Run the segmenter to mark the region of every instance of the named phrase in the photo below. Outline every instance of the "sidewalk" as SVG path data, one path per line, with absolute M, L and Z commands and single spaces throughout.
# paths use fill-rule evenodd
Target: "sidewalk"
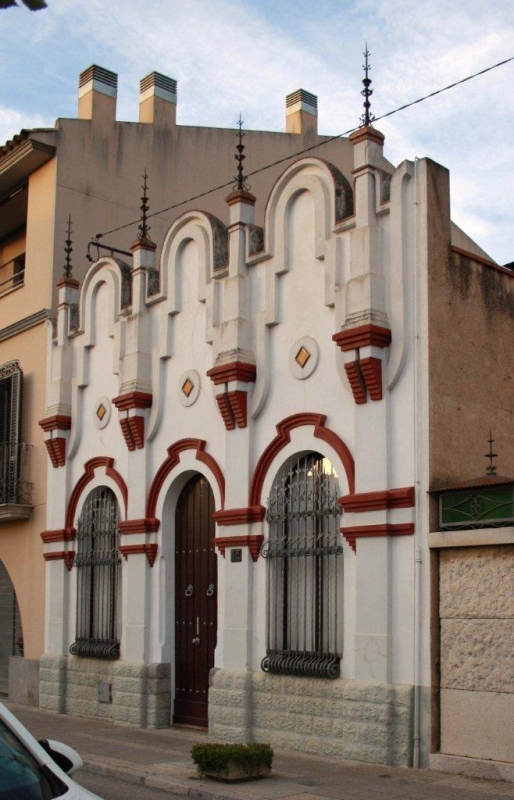
M 135 784 L 172 792 L 199 800 L 349 800 L 501 800 L 514 797 L 514 785 L 462 777 L 429 770 L 415 770 L 367 765 L 355 762 L 343 762 L 284 751 L 275 751 L 272 778 L 230 785 L 198 779 L 189 753 L 193 744 L 207 740 L 206 734 L 192 729 L 174 728 L 156 731 L 122 727 L 105 722 L 55 714 L 10 703 L 5 703 L 37 738 L 50 738 L 64 742 L 77 750 L 83 759 L 85 770 L 109 776 Z

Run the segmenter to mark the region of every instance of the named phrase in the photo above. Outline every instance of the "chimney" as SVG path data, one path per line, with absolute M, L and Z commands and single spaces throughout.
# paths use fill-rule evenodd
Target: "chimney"
M 140 80 L 139 111 L 139 121 L 143 123 L 152 123 L 168 127 L 176 126 L 177 81 L 171 78 L 154 71 Z
M 97 122 L 113 123 L 116 119 L 116 109 L 117 87 L 118 78 L 117 74 L 96 65 L 92 65 L 81 73 L 79 78 L 78 111 L 79 119 L 93 120 Z
M 317 96 L 314 95 L 302 89 L 300 89 L 286 96 L 286 133 L 302 134 L 311 133 L 317 136 Z

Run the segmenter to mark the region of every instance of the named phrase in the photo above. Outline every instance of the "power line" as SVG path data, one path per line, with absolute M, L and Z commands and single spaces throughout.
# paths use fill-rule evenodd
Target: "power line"
M 377 122 L 393 115 L 451 89 L 508 63 L 514 61 L 513 56 L 448 85 L 381 115 L 373 118 L 372 122 Z M 248 173 L 247 177 L 258 174 L 320 147 L 350 134 L 362 126 L 356 126 L 336 135 L 270 163 Z M 233 180 L 224 183 L 181 201 L 148 215 L 147 218 L 154 217 L 204 197 L 215 192 L 232 186 Z M 100 238 L 127 228 L 139 223 L 138 219 L 97 235 L 95 238 Z

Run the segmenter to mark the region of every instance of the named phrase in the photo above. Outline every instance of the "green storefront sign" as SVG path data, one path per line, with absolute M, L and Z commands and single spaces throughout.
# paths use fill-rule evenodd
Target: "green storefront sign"
M 440 522 L 442 530 L 456 528 L 463 529 L 514 525 L 514 485 L 504 486 L 486 486 L 469 488 L 441 493 L 439 498 L 440 506 Z

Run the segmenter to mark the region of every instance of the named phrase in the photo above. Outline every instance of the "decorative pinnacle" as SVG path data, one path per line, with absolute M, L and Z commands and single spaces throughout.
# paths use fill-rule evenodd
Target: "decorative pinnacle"
M 146 168 L 143 177 L 144 182 L 142 187 L 143 189 L 143 195 L 141 198 L 142 203 L 140 207 L 141 213 L 141 221 L 139 225 L 139 231 L 138 240 L 149 239 L 150 228 L 147 223 L 147 213 L 149 209 L 147 191 L 148 187 L 147 182 L 147 177 Z
M 235 178 L 236 182 L 234 185 L 234 190 L 241 191 L 246 190 L 247 192 L 250 188 L 243 171 L 243 162 L 246 157 L 244 153 L 245 146 L 243 145 L 242 140 L 245 134 L 242 131 L 243 121 L 240 114 L 238 125 L 239 129 L 238 136 L 238 144 L 236 147 L 238 153 L 234 156 L 238 163 L 237 176 Z
M 490 463 L 487 467 L 486 471 L 488 475 L 496 475 L 497 466 L 493 464 L 493 459 L 497 458 L 497 454 L 493 452 L 492 446 L 494 442 L 492 436 L 492 432 L 490 432 L 490 436 L 488 441 L 489 443 L 489 453 L 484 455 L 484 457 L 489 459 Z
M 363 67 L 365 74 L 363 81 L 364 88 L 361 92 L 365 99 L 364 102 L 364 113 L 361 117 L 361 121 L 364 126 L 369 127 L 371 124 L 374 118 L 370 113 L 370 98 L 373 93 L 373 90 L 369 88 L 372 82 L 368 75 L 371 68 L 368 58 L 370 54 L 367 47 L 367 42 L 366 44 L 366 49 L 364 53 L 365 59 L 365 63 Z
M 72 222 L 71 213 L 68 218 L 67 227 L 67 238 L 65 241 L 65 246 L 64 251 L 66 255 L 64 269 L 64 277 L 69 278 L 72 276 L 72 271 L 71 254 L 73 250 L 72 246 L 71 232 L 72 234 L 71 226 Z

